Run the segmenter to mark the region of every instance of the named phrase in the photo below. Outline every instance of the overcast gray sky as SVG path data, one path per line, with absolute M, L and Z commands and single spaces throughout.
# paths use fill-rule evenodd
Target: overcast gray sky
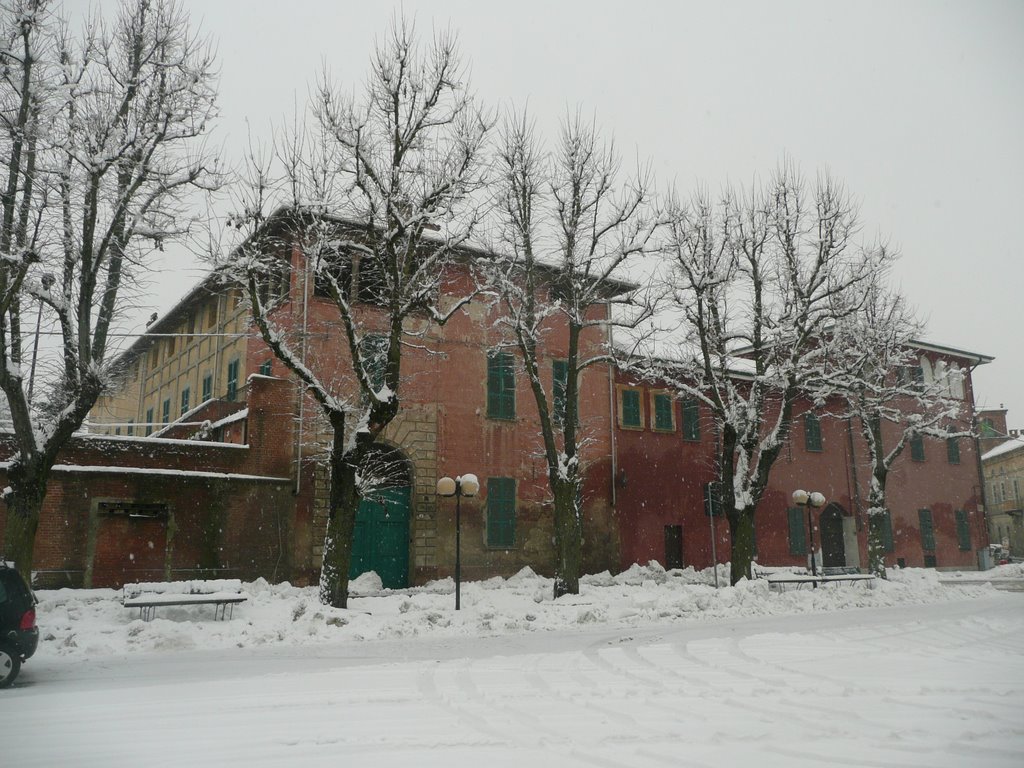
M 895 277 L 928 322 L 928 340 L 996 356 L 996 361 L 974 373 L 978 405 L 1010 407 L 1010 426 L 1024 426 L 1024 343 L 1020 319 L 1024 306 L 1024 264 L 1019 243 L 1024 223 L 1024 3 L 1019 0 L 959 2 L 613 2 L 450 2 L 404 2 L 422 32 L 448 25 L 458 32 L 477 94 L 495 106 L 528 104 L 542 128 L 552 137 L 560 116 L 579 105 L 611 133 L 624 154 L 651 160 L 661 186 L 673 183 L 685 193 L 701 182 L 713 189 L 769 175 L 783 154 L 789 154 L 808 175 L 826 167 L 860 200 L 866 236 L 886 236 L 902 253 Z M 217 135 L 230 159 L 246 146 L 248 131 L 260 137 L 306 99 L 308 86 L 325 66 L 346 88 L 362 82 L 373 45 L 402 3 L 311 0 L 183 0 L 194 20 L 219 43 L 223 120 Z M 165 310 L 201 273 L 201 266 L 174 265 L 176 280 L 164 280 L 152 306 Z M 83 8 L 86 0 L 73 0 L 68 7 Z

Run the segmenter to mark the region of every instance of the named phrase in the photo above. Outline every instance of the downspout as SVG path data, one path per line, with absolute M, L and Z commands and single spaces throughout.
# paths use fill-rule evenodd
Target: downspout
M 976 470 L 978 481 L 978 496 L 981 502 L 981 519 L 982 535 L 979 539 L 979 543 L 983 542 L 986 547 L 989 543 L 989 533 L 987 517 L 987 506 L 986 489 L 981 458 L 980 437 L 977 422 L 973 388 L 973 373 L 980 363 L 977 363 L 969 368 L 970 378 L 970 397 L 968 403 L 971 419 L 971 428 L 974 442 Z
M 296 480 L 294 494 L 299 495 L 301 488 L 301 467 L 304 427 L 304 409 L 305 395 L 301 380 L 297 383 L 298 393 L 298 421 L 296 453 Z M 301 357 L 302 363 L 306 364 L 308 341 L 308 303 L 309 293 L 308 289 L 309 279 L 309 261 L 306 257 L 303 272 L 303 304 Z
M 613 357 L 613 327 L 610 321 L 610 305 L 606 305 L 607 333 L 607 341 L 610 357 L 608 365 L 609 369 L 609 419 L 611 458 L 611 503 L 614 510 L 617 505 L 616 484 L 617 472 L 617 450 L 615 430 L 616 413 L 615 402 L 615 365 Z

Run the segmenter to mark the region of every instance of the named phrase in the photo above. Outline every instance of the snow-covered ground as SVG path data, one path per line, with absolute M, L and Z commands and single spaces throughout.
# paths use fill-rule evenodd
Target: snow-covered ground
M 351 761 L 386 766 L 834 766 L 1020 766 L 1024 747 L 1024 594 L 996 591 L 988 579 L 1024 582 L 1022 566 L 1006 566 L 986 574 L 955 574 L 907 569 L 869 590 L 860 585 L 774 593 L 761 581 L 715 590 L 710 574 L 635 567 L 623 574 L 588 577 L 580 595 L 550 600 L 551 582 L 526 570 L 511 579 L 463 584 L 463 611 L 454 612 L 450 581 L 404 592 L 381 592 L 366 578 L 347 612 L 322 607 L 311 590 L 261 583 L 244 585 L 248 598 L 227 622 L 212 621 L 212 607 L 161 608 L 153 622 L 142 622 L 109 590 L 39 592 L 43 644 L 12 689 L 0 693 L 0 764 L 16 766 L 346 765 Z

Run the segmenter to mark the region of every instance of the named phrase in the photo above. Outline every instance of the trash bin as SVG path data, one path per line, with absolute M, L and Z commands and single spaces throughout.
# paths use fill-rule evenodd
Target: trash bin
M 977 554 L 978 560 L 978 568 L 983 571 L 991 569 L 994 567 L 993 557 L 990 549 L 988 547 L 978 550 Z

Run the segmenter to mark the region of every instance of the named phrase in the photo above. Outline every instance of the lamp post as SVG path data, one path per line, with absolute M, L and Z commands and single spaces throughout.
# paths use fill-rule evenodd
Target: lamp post
M 817 577 L 817 572 L 813 528 L 812 509 L 820 509 L 825 506 L 826 500 L 825 496 L 818 492 L 813 492 L 809 493 L 803 489 L 792 492 L 792 500 L 798 507 L 807 509 L 808 530 L 810 545 L 810 552 L 812 576 Z M 812 586 L 816 588 L 817 584 L 815 581 Z
M 456 498 L 456 551 L 455 574 L 455 610 L 460 610 L 461 604 L 461 512 L 460 501 L 462 496 L 473 497 L 479 492 L 479 482 L 475 474 L 466 474 L 453 479 L 447 476 L 440 478 L 437 482 L 436 490 L 439 496 Z

